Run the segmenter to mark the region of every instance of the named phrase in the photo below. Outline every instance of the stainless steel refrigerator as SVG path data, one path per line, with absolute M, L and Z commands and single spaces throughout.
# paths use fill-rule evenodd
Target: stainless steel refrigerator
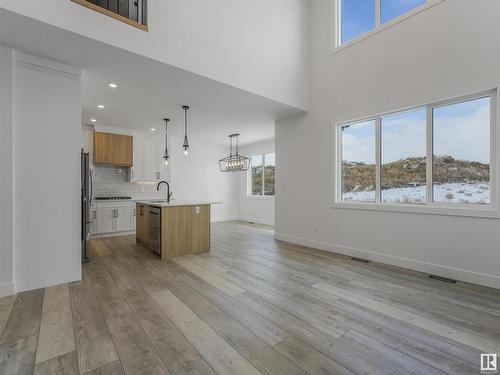
M 90 159 L 89 154 L 82 149 L 81 154 L 81 241 L 82 263 L 87 263 L 90 259 L 90 230 L 92 223 L 92 219 L 90 215 L 91 211 L 91 207 L 93 190 L 93 180 L 92 171 L 90 167 Z

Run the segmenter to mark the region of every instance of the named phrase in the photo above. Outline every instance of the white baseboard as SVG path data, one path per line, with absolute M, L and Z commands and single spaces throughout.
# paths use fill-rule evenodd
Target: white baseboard
M 259 218 L 245 217 L 241 217 L 237 220 L 248 222 L 265 225 L 274 226 L 274 222 L 270 220 L 266 219 Z
M 8 283 L 6 284 L 0 284 L 0 297 L 9 296 L 14 294 L 14 284 L 12 283 Z
M 368 250 L 354 248 L 327 243 L 278 233 L 274 233 L 277 240 L 309 247 L 354 257 L 356 257 L 387 264 L 439 276 L 494 288 L 500 289 L 500 276 L 475 272 L 467 270 L 430 263 L 417 260 L 379 253 Z
M 212 217 L 211 219 L 211 223 L 224 222 L 228 221 L 239 220 L 235 217 Z
M 114 237 L 121 236 L 131 235 L 136 233 L 135 229 L 134 231 L 119 232 L 105 233 L 99 234 L 95 234 L 91 235 L 91 239 L 104 238 Z

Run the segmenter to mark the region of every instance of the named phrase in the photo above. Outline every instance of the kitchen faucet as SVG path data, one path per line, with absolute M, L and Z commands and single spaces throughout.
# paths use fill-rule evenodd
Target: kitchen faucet
M 157 191 L 159 191 L 162 184 L 166 184 L 167 186 L 167 202 L 170 202 L 171 195 L 174 194 L 170 192 L 170 186 L 168 182 L 166 181 L 162 181 L 158 183 L 157 187 Z

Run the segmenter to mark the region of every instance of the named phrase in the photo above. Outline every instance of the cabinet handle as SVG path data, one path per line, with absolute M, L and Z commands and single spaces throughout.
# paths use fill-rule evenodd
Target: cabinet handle
M 132 169 L 131 173 L 131 177 L 133 180 L 134 176 L 134 172 Z
M 95 221 L 96 217 L 96 211 L 93 211 L 93 218 Z

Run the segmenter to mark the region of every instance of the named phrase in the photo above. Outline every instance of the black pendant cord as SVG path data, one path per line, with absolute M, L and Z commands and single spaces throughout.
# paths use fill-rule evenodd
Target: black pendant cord
M 167 118 L 164 119 L 165 123 L 165 153 L 164 157 L 165 161 L 168 161 L 169 157 L 168 146 L 168 122 L 171 120 Z
M 188 136 L 187 137 L 188 125 L 188 114 L 189 106 L 183 106 L 183 107 L 185 114 L 185 134 L 183 146 L 186 152 L 189 147 Z

